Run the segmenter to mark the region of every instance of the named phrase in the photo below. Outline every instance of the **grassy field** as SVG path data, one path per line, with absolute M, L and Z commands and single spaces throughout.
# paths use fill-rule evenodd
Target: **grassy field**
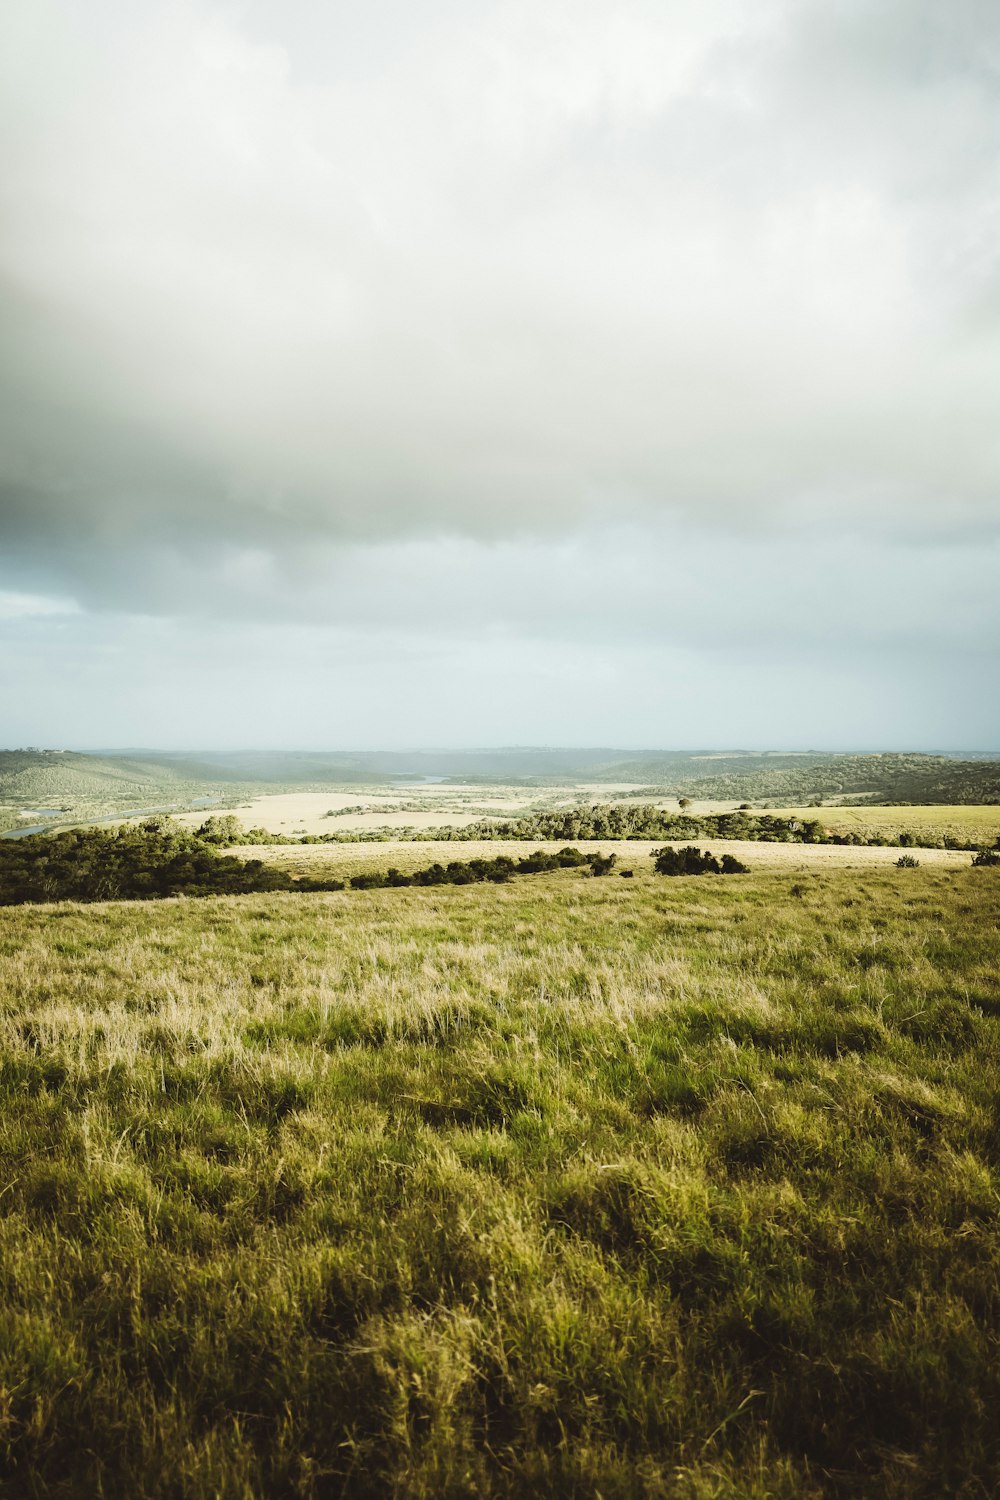
M 533 811 L 545 811 L 603 802 L 635 804 L 636 787 L 577 784 L 543 790 L 496 785 L 491 787 L 421 786 L 358 792 L 353 789 L 266 795 L 231 808 L 246 828 L 261 827 L 274 834 L 329 834 L 369 831 L 383 828 L 416 829 L 463 826 L 487 818 L 516 818 Z M 945 838 L 991 844 L 1000 836 L 1000 806 L 906 806 L 900 807 L 826 806 L 767 809 L 777 815 L 819 821 L 833 831 L 857 831 L 866 835 L 911 833 L 933 845 Z M 693 816 L 732 811 L 740 804 L 733 801 L 693 800 L 688 809 Z M 677 798 L 649 795 L 644 800 L 675 814 L 678 810 Z M 203 810 L 179 814 L 178 822 L 194 828 L 208 815 Z
M 932 843 L 943 838 L 952 837 L 962 842 L 974 841 L 992 845 L 1000 835 L 1000 805 L 966 806 L 849 807 L 793 808 L 775 810 L 775 815 L 817 819 L 833 831 L 852 831 L 871 834 L 911 833 Z
M 239 1500 L 260 1496 L 654 1496 L 701 1500 L 993 1496 L 1000 1485 L 998 1278 L 1000 1267 L 1000 878 L 963 866 L 767 869 L 731 879 L 585 879 L 571 871 L 490 887 L 13 908 L 1 912 L 0 1476 L 8 1496 L 141 1496 Z
M 244 845 L 225 850 L 228 854 L 247 859 L 261 859 L 291 873 L 315 876 L 328 873 L 339 878 L 372 869 L 385 869 L 392 866 L 408 872 L 434 863 L 501 856 L 520 858 L 541 847 L 555 850 L 565 841 L 513 840 L 475 840 L 449 841 L 392 839 L 386 841 L 323 845 Z M 720 855 L 729 851 L 754 869 L 809 873 L 829 869 L 867 870 L 894 866 L 902 851 L 895 847 L 792 844 L 733 840 L 701 840 L 701 846 Z M 580 850 L 616 855 L 619 869 L 632 869 L 636 879 L 660 882 L 653 872 L 652 851 L 664 846 L 664 840 L 577 840 Z M 913 851 L 921 864 L 948 869 L 968 868 L 972 857 L 968 852 L 918 849 Z M 678 847 L 691 841 L 675 841 Z

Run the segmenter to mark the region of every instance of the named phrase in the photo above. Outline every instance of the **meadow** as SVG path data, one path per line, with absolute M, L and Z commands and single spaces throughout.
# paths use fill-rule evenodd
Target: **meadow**
M 457 785 L 367 790 L 359 794 L 358 789 L 270 794 L 232 805 L 231 812 L 247 830 L 256 826 L 278 836 L 363 834 L 369 837 L 382 830 L 388 839 L 448 828 L 460 829 L 490 819 L 503 820 L 600 803 L 633 807 L 641 788 L 624 784 L 614 787 L 577 783 L 540 790 L 514 786 L 476 787 Z M 950 837 L 959 843 L 993 844 L 1000 835 L 1000 805 L 960 806 L 876 806 L 770 807 L 766 808 L 775 816 L 819 821 L 832 832 L 878 836 L 913 835 L 920 844 L 934 845 Z M 734 811 L 740 804 L 731 800 L 692 799 L 687 806 L 693 816 Z M 205 808 L 179 814 L 176 821 L 194 831 L 205 818 Z M 676 814 L 679 806 L 675 797 L 643 795 L 645 802 Z
M 539 839 L 463 840 L 453 843 L 421 838 L 389 839 L 383 841 L 322 845 L 242 845 L 226 849 L 226 854 L 245 859 L 259 859 L 284 872 L 315 878 L 346 876 L 391 866 L 412 872 L 440 859 L 490 859 L 502 854 L 521 859 L 539 848 Z M 702 840 L 702 845 L 719 855 L 729 851 L 754 870 L 808 873 L 833 869 L 861 871 L 894 867 L 902 851 L 897 847 L 771 843 L 737 840 Z M 598 839 L 576 841 L 581 851 L 615 855 L 620 868 L 633 870 L 636 880 L 654 880 L 651 855 L 670 840 Z M 921 865 L 954 870 L 969 868 L 972 855 L 962 851 L 918 848 L 913 851 Z M 672 841 L 675 847 L 692 841 Z
M 0 911 L 0 1152 L 0 1477 L 9 1496 L 141 1496 L 239 1500 L 260 1496 L 657 1496 L 699 1500 L 992 1496 L 1000 1485 L 1000 1195 L 1000 870 L 970 868 L 968 855 L 896 870 L 889 850 L 789 848 L 808 868 L 763 863 L 744 876 L 659 879 L 633 844 L 634 881 L 561 871 L 502 885 L 15 907 Z
M 948 837 L 960 843 L 971 841 L 992 845 L 1000 836 L 1000 805 L 940 806 L 836 806 L 816 808 L 772 809 L 777 816 L 795 816 L 801 818 L 818 818 L 833 832 L 857 832 L 865 835 L 907 833 L 914 835 L 919 843 L 933 844 Z

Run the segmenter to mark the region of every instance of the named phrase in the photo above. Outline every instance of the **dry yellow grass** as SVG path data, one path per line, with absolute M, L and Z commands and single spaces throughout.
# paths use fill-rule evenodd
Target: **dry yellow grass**
M 361 869 L 394 867 L 407 872 L 433 864 L 503 855 L 518 859 L 539 847 L 539 841 L 390 840 L 377 842 L 322 845 L 247 845 L 226 851 L 244 858 L 258 858 L 284 869 L 317 875 L 322 870 L 350 874 Z M 791 844 L 715 840 L 701 843 L 718 855 L 729 851 L 752 868 L 807 872 L 838 868 L 870 869 L 894 866 L 902 851 L 897 848 Z M 617 855 L 619 867 L 634 869 L 639 877 L 659 878 L 653 875 L 651 852 L 664 846 L 663 840 L 591 841 L 578 847 Z M 913 852 L 922 864 L 957 869 L 969 865 L 969 853 L 921 848 Z M 692 841 L 676 841 L 675 848 Z
M 246 828 L 261 827 L 274 834 L 292 833 L 327 834 L 334 832 L 354 832 L 386 826 L 411 827 L 464 826 L 485 816 L 515 816 L 528 809 L 538 798 L 534 789 L 420 785 L 343 791 L 289 793 L 260 796 L 230 810 Z M 178 815 L 178 821 L 196 828 L 213 809 L 201 809 Z M 343 813 L 343 809 L 364 806 L 365 812 Z M 407 811 L 395 811 L 404 803 Z M 330 811 L 342 814 L 331 819 Z
M 871 831 L 887 833 L 908 832 L 936 839 L 948 836 L 991 844 L 1000 834 L 1000 805 L 960 805 L 877 807 L 861 805 L 846 805 L 817 808 L 783 808 L 770 810 L 773 816 L 793 816 L 805 819 L 816 819 L 834 831 Z
M 462 827 L 488 816 L 514 818 L 540 806 L 550 809 L 569 807 L 582 800 L 595 803 L 615 801 L 640 789 L 634 784 L 583 783 L 543 788 L 519 786 L 433 785 L 419 784 L 356 789 L 272 794 L 252 799 L 230 810 L 246 828 L 261 827 L 273 834 L 357 832 L 385 827 L 431 828 L 441 826 Z M 693 800 L 688 811 L 699 814 L 733 810 L 738 804 L 732 801 Z M 179 821 L 196 828 L 213 811 L 209 807 L 177 815 Z M 656 805 L 676 812 L 677 799 L 669 797 L 649 798 Z M 345 813 L 343 809 L 363 807 L 365 811 Z M 341 814 L 334 818 L 327 816 L 331 811 Z
M 372 832 L 385 828 L 411 829 L 462 828 L 488 817 L 512 819 L 538 809 L 553 810 L 578 804 L 615 802 L 638 790 L 630 784 L 583 783 L 554 787 L 443 785 L 406 785 L 275 794 L 255 798 L 232 810 L 245 828 L 262 827 L 272 834 L 293 836 Z M 877 807 L 846 805 L 842 806 L 769 808 L 770 815 L 816 819 L 832 830 L 893 834 L 907 831 L 932 844 L 944 837 L 990 844 L 1000 835 L 1000 806 L 923 806 Z M 741 805 L 734 801 L 693 799 L 687 812 L 699 816 L 732 811 Z M 200 809 L 179 815 L 179 821 L 196 828 L 212 810 Z M 669 812 L 678 812 L 676 797 L 649 797 L 650 803 Z M 364 811 L 344 813 L 343 809 L 360 807 Z

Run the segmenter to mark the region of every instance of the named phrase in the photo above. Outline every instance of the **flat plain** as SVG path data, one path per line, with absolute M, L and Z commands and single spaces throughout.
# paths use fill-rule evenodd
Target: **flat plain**
M 289 872 L 315 876 L 325 872 L 339 877 L 374 868 L 396 867 L 407 872 L 435 863 L 506 855 L 512 858 L 524 857 L 539 847 L 539 840 L 456 840 L 392 839 L 380 841 L 322 845 L 241 845 L 226 851 L 241 858 L 263 860 Z M 729 852 L 753 868 L 804 872 L 835 868 L 863 870 L 894 866 L 903 852 L 911 854 L 920 864 L 950 869 L 967 868 L 973 855 L 965 851 L 917 848 L 903 851 L 896 847 L 787 843 L 702 839 L 701 846 L 719 855 Z M 635 878 L 656 880 L 651 855 L 668 841 L 631 839 L 621 840 L 554 841 L 543 845 L 547 848 L 559 847 L 561 841 L 591 852 L 616 855 L 616 870 L 632 869 Z M 682 847 L 692 840 L 673 841 L 673 847 Z
M 998 1292 L 1000 1281 L 1000 879 L 962 854 L 896 870 L 897 851 L 811 849 L 752 845 L 747 852 L 808 862 L 731 877 L 656 878 L 642 849 L 624 846 L 633 881 L 567 871 L 491 886 L 10 908 L 1 912 L 0 1474 L 10 1496 L 445 1496 L 662 1496 L 698 1500 L 991 1496 L 1000 1486 Z M 332 856 L 388 863 L 470 857 L 470 845 L 335 847 Z M 285 858 L 332 857 L 306 845 Z
M 441 827 L 460 828 L 489 818 L 510 819 L 530 813 L 604 802 L 633 804 L 643 801 L 676 814 L 678 799 L 645 792 L 638 784 L 600 785 L 574 782 L 561 787 L 477 786 L 458 784 L 404 786 L 263 795 L 229 809 L 246 828 L 261 827 L 271 834 L 290 836 L 372 833 L 382 828 L 423 830 Z M 884 835 L 904 832 L 934 844 L 949 836 L 958 841 L 991 844 L 1000 836 L 1000 806 L 902 806 L 876 807 L 856 804 L 842 806 L 766 808 L 776 816 L 818 821 L 833 831 Z M 691 799 L 687 810 L 695 816 L 732 811 L 740 805 L 732 800 Z M 203 808 L 175 815 L 178 821 L 194 829 L 213 810 Z

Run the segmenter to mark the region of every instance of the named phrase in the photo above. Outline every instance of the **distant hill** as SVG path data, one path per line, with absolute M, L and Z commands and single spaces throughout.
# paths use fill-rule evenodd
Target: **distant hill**
M 771 800 L 793 805 L 816 798 L 863 797 L 869 800 L 924 803 L 1000 803 L 1000 760 L 911 753 L 862 754 L 818 752 L 637 752 L 610 748 L 578 749 L 515 747 L 478 750 L 217 753 L 161 759 L 189 777 L 284 786 L 352 782 L 360 784 L 407 778 L 442 777 L 478 782 L 511 781 L 542 785 L 575 780 L 652 784 L 667 793 L 719 800 Z
M 370 785 L 405 779 L 450 778 L 483 783 L 503 781 L 542 785 L 571 781 L 636 784 L 665 795 L 797 805 L 818 799 L 927 804 L 1000 804 L 1000 759 L 895 752 L 880 754 L 705 751 L 700 753 L 530 747 L 476 750 L 320 752 L 225 752 L 179 753 L 150 750 L 88 754 L 54 750 L 0 751 L 0 803 L 28 808 L 87 803 L 118 808 L 336 784 Z
M 103 758 L 66 751 L 19 751 L 0 751 L 0 798 L 11 801 L 48 803 L 53 800 L 70 799 L 102 800 L 145 796 L 158 793 L 165 787 L 184 779 L 168 766 L 124 759 Z
M 646 757 L 616 762 L 611 780 L 650 782 L 677 794 L 715 800 L 768 800 L 794 806 L 817 798 L 835 802 L 838 797 L 905 804 L 1000 804 L 1000 760 L 910 753 L 866 754 L 808 752 L 801 754 L 710 753 L 680 757 Z

